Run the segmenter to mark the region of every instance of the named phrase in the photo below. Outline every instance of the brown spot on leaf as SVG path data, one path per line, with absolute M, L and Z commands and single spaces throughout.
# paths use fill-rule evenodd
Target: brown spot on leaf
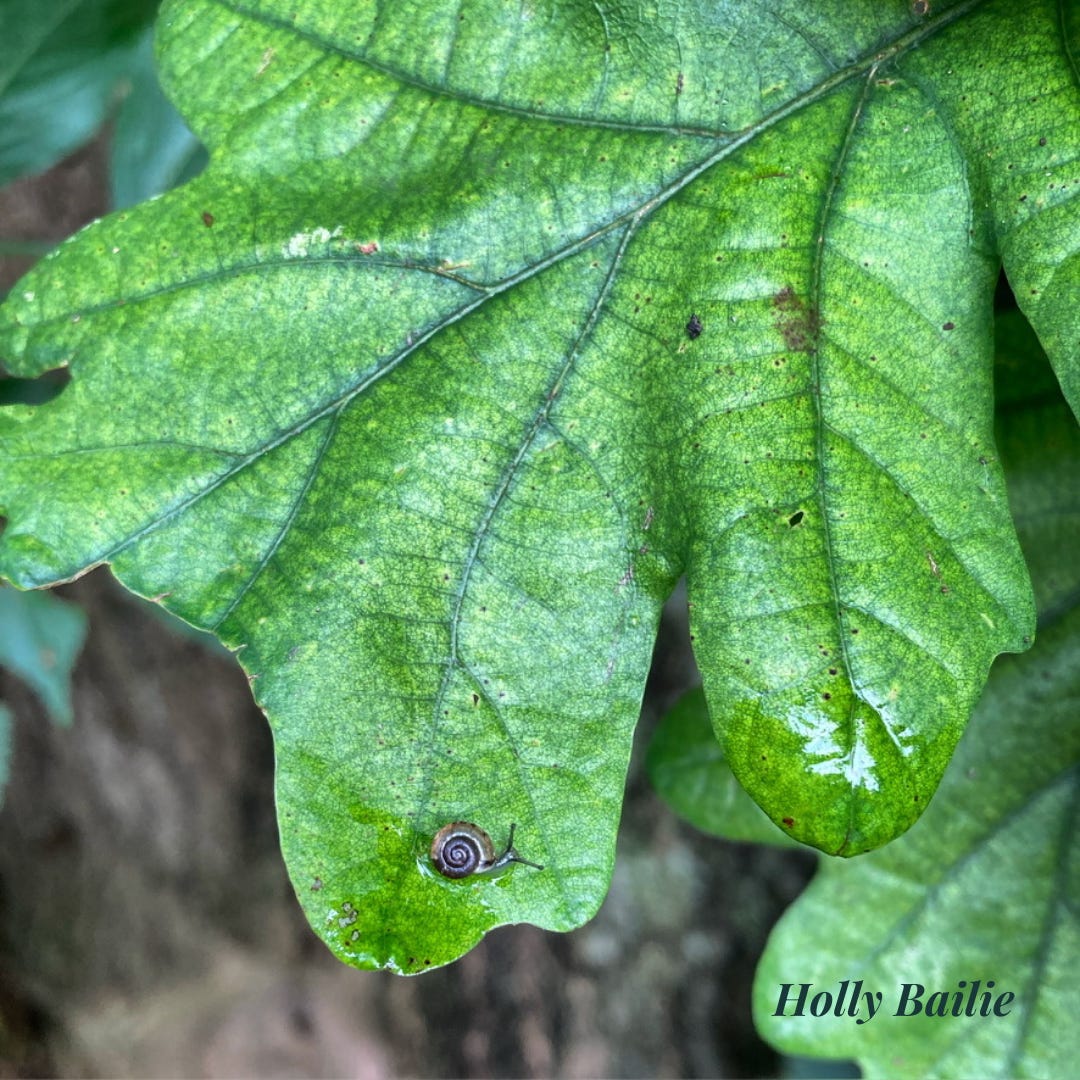
M 209 211 L 204 211 L 201 216 L 204 224 L 208 228 L 214 226 L 215 218 Z
M 810 353 L 816 349 L 816 339 L 821 326 L 820 316 L 816 310 L 808 307 L 790 286 L 785 286 L 772 297 L 773 308 L 779 313 L 774 326 L 781 334 L 789 350 Z

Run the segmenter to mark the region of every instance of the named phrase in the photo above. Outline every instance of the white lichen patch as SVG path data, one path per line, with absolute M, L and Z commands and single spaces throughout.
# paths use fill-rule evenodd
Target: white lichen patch
M 287 258 L 303 258 L 309 255 L 312 248 L 322 247 L 343 234 L 344 228 L 341 224 L 331 231 L 323 227 L 317 227 L 308 232 L 299 232 L 293 235 L 282 248 L 282 254 Z

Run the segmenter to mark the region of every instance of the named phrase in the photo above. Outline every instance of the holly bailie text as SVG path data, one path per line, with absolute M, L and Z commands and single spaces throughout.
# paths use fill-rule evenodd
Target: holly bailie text
M 922 1015 L 936 1017 L 1003 1017 L 1009 1015 L 1015 998 L 1014 993 L 1007 991 L 997 992 L 994 980 L 959 981 L 953 989 L 929 991 L 920 983 L 901 983 L 893 1002 L 886 1003 L 882 992 L 866 990 L 862 980 L 842 980 L 834 990 L 827 989 L 815 990 L 813 983 L 781 984 L 774 1016 L 799 1017 L 848 1017 L 861 1025 L 873 1019 L 886 1004 L 894 1017 L 907 1017 Z

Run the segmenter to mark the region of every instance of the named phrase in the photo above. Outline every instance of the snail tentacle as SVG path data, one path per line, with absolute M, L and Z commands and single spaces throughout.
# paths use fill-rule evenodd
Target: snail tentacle
M 489 872 L 494 872 L 514 862 L 523 864 L 539 870 L 544 870 L 543 866 L 521 857 L 513 846 L 513 842 L 516 825 L 512 822 L 505 850 L 494 861 Z
M 542 871 L 542 866 L 521 857 L 513 847 L 513 841 L 516 825 L 511 824 L 509 837 L 505 850 L 496 856 L 490 836 L 472 822 L 456 821 L 439 828 L 432 841 L 430 854 L 433 865 L 443 875 L 452 879 L 459 879 L 478 874 L 495 874 L 516 861 Z

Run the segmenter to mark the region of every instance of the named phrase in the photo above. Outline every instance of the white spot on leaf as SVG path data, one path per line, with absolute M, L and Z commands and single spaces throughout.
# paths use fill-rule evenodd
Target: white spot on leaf
M 338 225 L 332 232 L 324 227 L 317 227 L 308 232 L 300 232 L 292 236 L 282 249 L 282 254 L 288 258 L 302 258 L 308 255 L 312 247 L 324 245 L 341 236 L 344 230 L 343 225 Z

